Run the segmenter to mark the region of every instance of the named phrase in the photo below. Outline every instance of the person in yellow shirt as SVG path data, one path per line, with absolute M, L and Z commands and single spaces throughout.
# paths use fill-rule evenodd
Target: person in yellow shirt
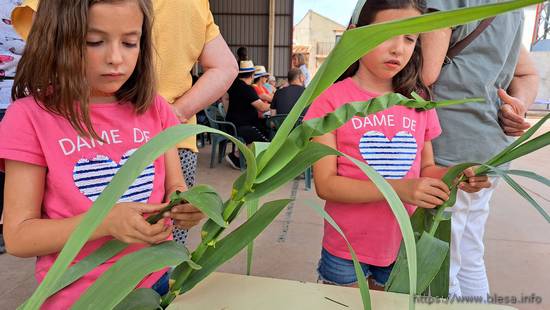
M 220 33 L 218 26 L 214 22 L 208 0 L 187 0 L 183 1 L 165 0 L 154 0 L 154 41 L 157 54 L 156 68 L 158 81 L 158 91 L 166 100 L 172 104 L 175 113 L 182 123 L 196 124 L 195 114 L 223 96 L 238 74 L 238 67 L 234 57 Z M 184 177 L 188 187 L 194 186 L 197 166 L 197 151 L 196 140 L 194 136 L 178 144 L 178 148 Z M 38 6 L 40 0 L 24 0 L 21 6 L 12 11 L 12 22 L 15 29 L 22 37 L 26 38 L 32 24 L 32 17 Z M 204 73 L 193 87 L 190 72 L 197 61 L 202 66 Z M 179 242 L 184 243 L 187 236 L 187 230 L 174 229 L 174 239 Z M 187 212 L 196 213 L 196 221 L 189 222 L 189 227 L 196 225 L 204 216 L 191 206 Z

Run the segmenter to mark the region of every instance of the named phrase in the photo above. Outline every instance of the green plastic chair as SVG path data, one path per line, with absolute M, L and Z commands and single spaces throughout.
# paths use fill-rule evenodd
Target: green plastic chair
M 244 142 L 242 138 L 238 137 L 236 127 L 233 123 L 226 121 L 224 117 L 221 114 L 220 110 L 217 105 L 212 105 L 204 109 L 210 127 L 212 128 L 220 130 L 229 134 L 235 137 Z M 214 168 L 215 157 L 218 153 L 218 163 L 221 163 L 223 158 L 225 157 L 226 149 L 228 143 L 231 143 L 231 141 L 225 137 L 217 134 L 211 134 L 211 144 L 212 146 L 210 164 L 210 168 Z M 245 163 L 241 155 L 240 158 L 240 165 L 242 171 L 245 167 Z

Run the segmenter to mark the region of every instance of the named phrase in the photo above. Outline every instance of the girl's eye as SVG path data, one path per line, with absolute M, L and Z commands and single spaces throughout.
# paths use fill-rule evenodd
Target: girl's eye
M 89 46 L 93 47 L 101 45 L 104 42 L 102 41 L 88 41 L 85 43 Z
M 133 48 L 137 47 L 137 43 L 131 43 L 125 42 L 123 43 L 126 47 Z
M 407 36 L 405 37 L 407 41 L 412 42 L 416 42 L 417 38 L 416 36 Z

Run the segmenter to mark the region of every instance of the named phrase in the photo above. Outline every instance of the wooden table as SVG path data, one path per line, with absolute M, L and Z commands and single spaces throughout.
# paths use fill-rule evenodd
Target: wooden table
M 187 310 L 191 309 L 202 310 L 278 310 L 282 309 L 287 310 L 300 309 L 330 310 L 363 309 L 359 289 L 313 283 L 222 273 L 213 273 L 190 291 L 176 298 L 168 310 Z M 408 309 L 408 295 L 375 291 L 370 291 L 373 310 L 388 309 L 404 310 Z M 516 308 L 500 305 L 464 304 L 423 304 L 417 303 L 416 309 L 421 310 L 511 310 Z

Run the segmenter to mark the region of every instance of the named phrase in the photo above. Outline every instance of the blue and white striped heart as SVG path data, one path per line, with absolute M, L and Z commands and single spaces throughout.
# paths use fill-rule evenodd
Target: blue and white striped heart
M 407 132 L 402 131 L 398 133 L 390 140 L 382 133 L 375 131 L 369 131 L 363 135 L 360 141 L 359 148 L 361 155 L 368 165 L 372 167 L 386 179 L 401 179 L 408 173 L 416 157 L 418 148 L 416 140 L 414 136 Z
M 95 201 L 121 167 L 135 151 L 137 149 L 132 149 L 125 153 L 119 163 L 114 162 L 112 159 L 104 155 L 97 155 L 93 160 L 81 159 L 75 164 L 73 171 L 73 179 L 78 189 L 82 193 L 92 201 Z M 122 196 L 118 202 L 146 202 L 152 193 L 155 170 L 153 164 L 147 166 L 134 182 Z

